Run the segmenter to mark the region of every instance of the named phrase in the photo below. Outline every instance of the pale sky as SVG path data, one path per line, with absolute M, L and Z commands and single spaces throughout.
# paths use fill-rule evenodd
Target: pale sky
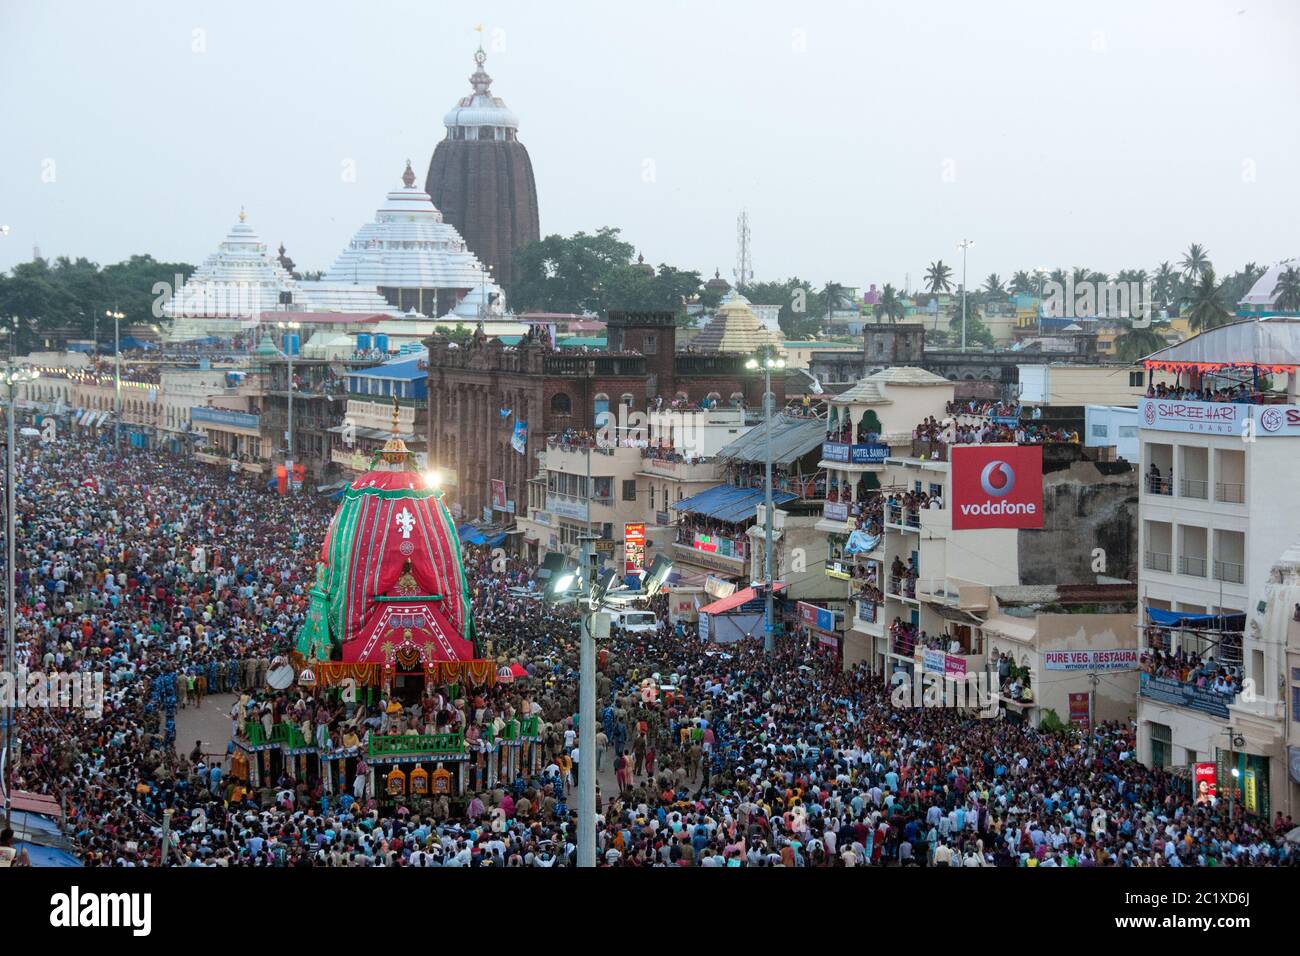
M 739 2 L 396 2 L 0 0 L 0 225 L 0 270 L 41 252 L 112 262 L 137 252 L 196 264 L 214 250 L 244 205 L 251 223 L 272 248 L 283 240 L 301 269 L 325 269 L 398 180 L 409 156 L 422 183 L 447 110 L 468 91 L 480 22 L 494 91 L 518 114 L 537 178 L 543 235 L 618 225 L 648 260 L 730 277 L 735 261 L 737 213 L 749 209 L 756 277 L 858 285 L 919 279 L 928 261 L 942 257 L 960 274 L 959 239 L 971 237 L 970 282 L 1035 266 L 1150 267 L 1201 241 L 1220 271 L 1300 255 L 1300 4 L 1292 0 L 1091 0 L 1075 2 Z

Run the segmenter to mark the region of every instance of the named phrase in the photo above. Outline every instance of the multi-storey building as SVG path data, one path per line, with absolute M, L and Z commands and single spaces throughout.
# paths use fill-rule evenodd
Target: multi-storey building
M 463 517 L 475 517 L 492 508 L 493 481 L 504 482 L 506 499 L 521 503 L 528 500 L 528 482 L 536 476 L 538 457 L 550 436 L 590 437 L 596 431 L 598 415 L 625 415 L 661 403 L 747 407 L 761 407 L 763 377 L 744 368 L 748 355 L 736 353 L 697 354 L 677 352 L 674 313 L 610 313 L 607 331 L 608 348 L 600 351 L 556 351 L 547 335 L 534 331 L 513 347 L 479 333 L 462 349 L 440 334 L 428 339 L 429 464 L 457 475 L 452 501 Z M 784 384 L 779 378 L 771 384 L 778 402 L 784 401 Z
M 1240 322 L 1206 332 L 1149 356 L 1146 367 L 1176 373 L 1182 386 L 1139 403 L 1142 482 L 1140 497 L 1141 518 L 1140 625 L 1145 670 L 1138 706 L 1139 756 L 1144 762 L 1190 773 L 1194 763 L 1217 763 L 1219 795 L 1233 794 L 1247 809 L 1265 813 L 1294 801 L 1294 786 L 1288 787 L 1286 696 L 1290 687 L 1287 653 L 1289 628 L 1270 626 L 1268 592 L 1277 575 L 1273 567 L 1300 537 L 1300 512 L 1290 505 L 1300 453 L 1300 408 L 1297 404 L 1296 369 L 1300 361 L 1300 320 L 1275 318 Z

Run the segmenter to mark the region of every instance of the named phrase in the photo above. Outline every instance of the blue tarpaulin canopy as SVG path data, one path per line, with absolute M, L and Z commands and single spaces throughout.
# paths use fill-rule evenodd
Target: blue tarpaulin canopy
M 495 548 L 504 542 L 507 536 L 504 532 L 495 534 L 486 540 L 487 546 Z
M 762 489 L 744 488 L 724 484 L 683 499 L 671 505 L 672 509 L 735 524 L 754 517 L 756 507 L 764 501 L 766 492 Z M 773 504 L 779 505 L 797 498 L 793 493 L 773 490 Z
M 1165 627 L 1207 630 L 1244 631 L 1245 613 L 1229 614 L 1214 614 L 1171 611 L 1147 607 L 1146 611 L 1151 623 Z
M 467 523 L 457 527 L 457 534 L 462 543 L 465 543 L 478 546 L 487 543 L 485 536 L 476 528 L 471 524 Z

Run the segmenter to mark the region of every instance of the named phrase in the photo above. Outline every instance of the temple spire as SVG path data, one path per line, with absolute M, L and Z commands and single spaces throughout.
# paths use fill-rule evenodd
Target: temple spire
M 411 162 L 408 157 L 406 161 L 406 166 L 401 178 L 404 185 L 408 189 L 414 186 L 416 178 L 412 168 Z

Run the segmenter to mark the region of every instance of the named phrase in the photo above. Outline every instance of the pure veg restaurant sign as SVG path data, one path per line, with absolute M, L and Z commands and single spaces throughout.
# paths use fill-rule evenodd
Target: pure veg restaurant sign
M 1004 528 L 1025 529 L 1042 529 L 1043 522 L 1042 450 L 1040 446 L 993 446 L 957 445 L 951 451 L 953 481 L 952 526 L 955 530 Z
M 1091 671 L 1130 670 L 1138 667 L 1138 653 L 1136 649 L 1104 649 L 1106 650 L 1048 651 L 1043 653 L 1043 665 L 1045 670 L 1074 670 Z

